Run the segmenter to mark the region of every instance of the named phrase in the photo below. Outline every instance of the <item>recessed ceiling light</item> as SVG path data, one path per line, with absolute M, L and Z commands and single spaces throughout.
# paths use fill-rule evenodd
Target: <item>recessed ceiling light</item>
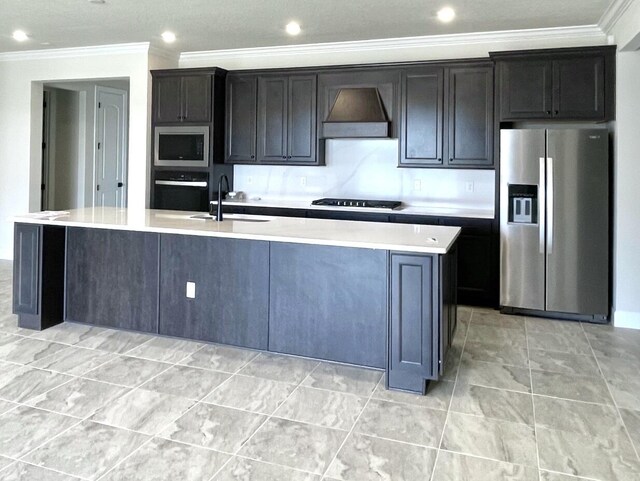
M 301 32 L 301 28 L 299 24 L 297 22 L 293 21 L 286 25 L 286 32 L 291 35 L 297 35 Z
M 167 43 L 171 43 L 175 42 L 176 38 L 176 35 L 172 32 L 170 31 L 166 31 L 161 34 L 162 39 Z
M 445 23 L 451 22 L 455 17 L 455 11 L 450 7 L 444 7 L 438 11 L 437 14 L 438 19 L 442 22 Z
M 106 2 L 106 0 L 88 0 L 89 3 L 96 4 L 105 4 Z
M 12 35 L 13 39 L 17 41 L 22 42 L 28 40 L 29 36 L 24 31 L 20 30 L 15 30 Z

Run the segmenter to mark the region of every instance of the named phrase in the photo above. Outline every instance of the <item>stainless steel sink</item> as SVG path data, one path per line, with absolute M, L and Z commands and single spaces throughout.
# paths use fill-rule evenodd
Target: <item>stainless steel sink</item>
M 228 220 L 246 222 L 270 222 L 271 218 L 263 216 L 256 216 L 241 214 L 224 214 L 223 221 Z M 190 219 L 205 220 L 216 220 L 216 216 L 209 214 L 197 214 L 189 217 Z

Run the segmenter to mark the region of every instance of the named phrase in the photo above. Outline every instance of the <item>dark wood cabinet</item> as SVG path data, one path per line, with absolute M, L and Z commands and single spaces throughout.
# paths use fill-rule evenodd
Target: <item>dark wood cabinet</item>
M 491 53 L 499 71 L 500 117 L 501 121 L 512 121 L 536 119 L 581 120 L 605 121 L 614 119 L 615 58 L 615 46 L 593 47 Z
M 161 72 L 153 71 L 153 83 L 152 87 L 154 95 L 153 109 L 154 113 L 153 118 L 155 123 L 171 123 L 182 122 L 207 123 L 211 121 L 212 92 L 212 76 L 206 73 L 194 74 L 186 74 L 177 70 L 169 72 L 165 71 Z
M 444 69 L 440 67 L 426 67 L 420 69 L 403 72 L 402 81 L 402 99 L 401 146 L 400 165 L 411 166 L 429 165 L 438 166 L 443 166 L 444 90 Z
M 18 315 L 18 323 L 20 327 L 41 330 L 50 327 L 63 321 L 64 261 L 65 229 L 61 227 L 16 223 L 14 229 L 13 295 L 13 312 Z
M 258 111 L 257 130 L 258 162 L 284 164 L 292 164 L 315 163 L 316 159 L 316 75 L 289 75 L 287 76 L 260 76 L 258 83 Z
M 158 332 L 158 324 L 159 234 L 116 230 L 75 228 L 69 227 L 67 231 L 66 258 L 66 311 L 65 320 L 153 333 Z
M 498 233 L 494 228 L 494 220 L 486 219 L 454 218 L 441 218 L 440 225 L 461 227 L 462 230 L 457 242 L 457 299 L 460 304 L 498 307 L 498 282 L 499 270 Z
M 387 301 L 387 252 L 379 250 L 282 243 L 273 242 L 271 246 L 270 261 L 271 268 L 270 287 L 271 296 L 269 334 L 269 350 L 361 365 L 385 368 Z
M 160 267 L 162 274 L 160 281 L 160 310 L 159 333 L 167 335 L 215 342 L 259 349 L 267 349 L 269 317 L 269 242 L 181 235 L 161 235 Z M 187 281 L 195 283 L 195 298 L 190 298 L 186 296 Z
M 255 75 L 231 74 L 227 76 L 226 93 L 226 124 L 225 161 L 233 163 L 256 163 L 256 134 L 258 77 Z
M 455 263 L 455 249 L 444 256 L 392 252 L 390 262 L 390 307 L 387 382 L 388 387 L 425 394 L 428 380 L 438 379 L 442 371 L 443 363 L 456 323 L 455 296 L 453 288 L 455 280 L 452 268 Z
M 449 166 L 470 167 L 493 166 L 494 100 L 494 78 L 492 66 L 450 68 L 448 74 L 448 124 L 447 161 Z
M 405 167 L 449 167 L 480 168 L 493 166 L 493 66 L 485 63 L 447 67 L 427 66 L 404 71 L 402 77 L 400 149 L 399 165 Z

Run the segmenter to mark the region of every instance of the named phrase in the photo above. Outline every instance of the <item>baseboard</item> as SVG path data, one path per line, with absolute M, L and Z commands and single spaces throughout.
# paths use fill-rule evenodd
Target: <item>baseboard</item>
M 625 311 L 615 310 L 613 316 L 613 324 L 615 327 L 636 329 L 640 330 L 640 312 L 629 311 Z

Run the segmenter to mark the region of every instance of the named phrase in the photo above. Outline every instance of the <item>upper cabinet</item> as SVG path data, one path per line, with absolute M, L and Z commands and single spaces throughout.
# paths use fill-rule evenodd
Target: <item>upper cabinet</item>
M 227 77 L 227 134 L 226 161 L 232 163 L 257 163 L 295 165 L 317 165 L 316 132 L 316 75 L 278 73 L 261 75 L 249 74 L 232 74 Z
M 257 91 L 258 79 L 257 75 L 229 74 L 227 78 L 226 93 L 226 123 L 225 162 L 256 162 L 256 137 Z
M 260 76 L 258 83 L 257 152 L 257 162 L 274 163 L 315 163 L 316 159 L 316 75 L 289 75 L 287 76 Z
M 402 74 L 400 145 L 400 166 L 423 167 L 447 167 L 478 168 L 493 167 L 493 67 L 490 63 L 476 63 L 451 66 L 427 66 L 404 70 Z
M 208 73 L 186 74 L 179 69 L 168 71 L 153 71 L 153 109 L 154 113 L 153 118 L 155 123 L 171 123 L 182 122 L 207 123 L 211 121 L 212 103 L 212 75 Z
M 492 53 L 492 57 L 496 62 L 499 82 L 498 87 L 500 94 L 500 121 L 534 120 L 544 119 L 605 121 L 614 119 L 615 58 L 615 46 Z

